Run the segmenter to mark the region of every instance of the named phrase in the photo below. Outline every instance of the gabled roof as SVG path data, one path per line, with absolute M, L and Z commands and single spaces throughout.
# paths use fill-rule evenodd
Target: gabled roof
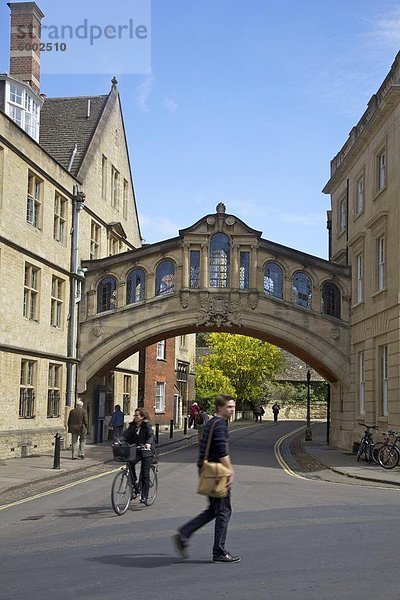
M 70 171 L 76 177 L 85 156 L 107 102 L 109 95 L 99 96 L 56 98 L 46 98 L 41 110 L 40 129 L 40 145 L 64 167 L 68 170 L 76 143 L 77 149 Z M 90 115 L 88 116 L 89 100 L 90 102 Z

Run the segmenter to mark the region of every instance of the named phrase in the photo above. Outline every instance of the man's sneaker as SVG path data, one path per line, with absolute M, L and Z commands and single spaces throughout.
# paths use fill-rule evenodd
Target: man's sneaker
M 177 553 L 181 558 L 186 559 L 188 558 L 188 553 L 187 546 L 183 541 L 181 535 L 178 533 L 173 536 L 173 540 L 175 548 Z
M 240 562 L 241 558 L 242 557 L 236 556 L 234 556 L 229 553 L 228 553 L 224 555 L 214 555 L 213 558 L 214 563 L 215 562 L 230 563 L 235 563 Z

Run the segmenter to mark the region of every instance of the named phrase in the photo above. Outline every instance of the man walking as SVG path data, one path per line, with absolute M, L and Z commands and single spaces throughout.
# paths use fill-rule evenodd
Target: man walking
M 111 416 L 109 423 L 109 428 L 113 430 L 113 437 L 116 441 L 123 433 L 124 419 L 124 414 L 121 410 L 121 406 L 117 404 L 114 408 L 114 411 Z
M 79 398 L 76 403 L 76 407 L 70 411 L 68 418 L 68 432 L 72 434 L 72 460 L 76 460 L 77 458 L 84 459 L 85 457 L 85 438 L 87 433 L 88 423 L 88 418 L 86 410 L 83 407 L 83 403 Z
M 278 416 L 280 411 L 280 407 L 278 403 L 276 402 L 275 402 L 272 407 L 272 409 L 274 417 L 274 422 L 277 422 L 278 420 Z
M 208 457 L 209 462 L 221 462 L 231 473 L 227 482 L 228 491 L 226 497 L 222 498 L 208 497 L 208 508 L 178 529 L 173 539 L 178 555 L 183 558 L 188 558 L 189 539 L 196 531 L 215 518 L 213 554 L 213 561 L 223 563 L 238 563 L 242 558 L 233 555 L 227 551 L 225 545 L 229 521 L 231 516 L 231 488 L 233 483 L 234 475 L 228 448 L 228 419 L 233 415 L 235 407 L 235 401 L 230 395 L 222 394 L 215 398 L 216 416 L 209 420 L 204 429 L 204 433 L 199 446 L 199 457 L 198 466 L 201 468 L 205 455 L 208 437 L 212 427 L 212 435 Z

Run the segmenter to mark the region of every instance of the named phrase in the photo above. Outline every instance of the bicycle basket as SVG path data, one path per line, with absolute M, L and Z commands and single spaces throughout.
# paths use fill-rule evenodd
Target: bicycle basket
M 110 446 L 112 447 L 113 455 L 114 460 L 118 462 L 123 462 L 134 461 L 136 458 L 136 444 L 130 445 L 126 443 L 114 443 Z

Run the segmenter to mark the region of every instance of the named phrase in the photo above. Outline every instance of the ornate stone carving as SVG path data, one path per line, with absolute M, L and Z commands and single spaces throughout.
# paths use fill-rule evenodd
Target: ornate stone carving
M 258 305 L 259 293 L 257 292 L 249 292 L 248 297 L 248 303 L 251 309 L 254 310 L 257 306 Z
M 226 207 L 224 203 L 220 202 L 219 202 L 216 207 L 216 212 L 219 214 L 224 214 L 226 211 Z
M 239 308 L 240 300 L 237 298 L 232 298 L 229 293 L 218 293 L 216 294 L 206 294 L 200 301 L 200 309 L 197 318 L 197 325 L 204 325 L 207 327 L 218 327 L 225 326 L 223 327 L 241 326 L 241 322 L 239 312 Z
M 187 291 L 181 291 L 180 294 L 180 299 L 181 305 L 184 309 L 188 308 L 188 307 L 190 303 L 190 293 Z
M 341 332 L 339 328 L 333 327 L 332 329 L 331 327 L 330 334 L 331 338 L 335 340 L 339 339 L 340 337 Z
M 101 324 L 99 323 L 95 323 L 92 328 L 92 332 L 95 337 L 99 337 L 103 335 L 103 328 Z

